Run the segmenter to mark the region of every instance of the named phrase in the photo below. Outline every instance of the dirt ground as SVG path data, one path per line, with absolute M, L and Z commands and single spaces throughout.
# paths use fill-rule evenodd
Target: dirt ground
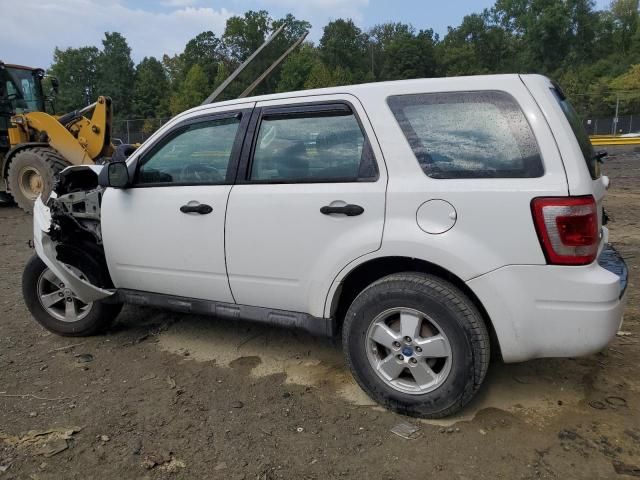
M 640 296 L 635 287 L 640 259 L 640 153 L 620 150 L 603 167 L 613 181 L 606 205 L 611 217 L 611 239 L 625 256 L 631 273 L 624 329 L 604 352 L 586 358 L 538 360 L 514 365 L 493 364 L 480 394 L 462 414 L 445 422 L 429 422 L 401 417 L 373 405 L 352 381 L 337 344 L 291 331 L 127 306 L 116 325 L 107 335 L 83 339 L 62 338 L 46 332 L 32 320 L 23 303 L 20 290 L 22 268 L 30 254 L 31 218 L 12 206 L 0 206 L 0 479 L 102 479 L 123 478 L 290 479 L 368 478 L 372 479 L 425 478 L 453 479 L 628 478 L 640 476 Z M 414 440 L 393 435 L 391 428 L 404 421 L 418 428 Z

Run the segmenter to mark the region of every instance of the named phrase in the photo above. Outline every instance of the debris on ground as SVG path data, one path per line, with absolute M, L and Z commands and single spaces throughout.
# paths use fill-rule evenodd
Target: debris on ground
M 453 428 L 452 427 L 446 428 L 443 427 L 439 429 L 439 433 L 444 434 L 442 433 L 450 434 L 454 433 L 458 433 L 460 432 L 460 428 L 459 427 Z
M 48 353 L 54 353 L 56 352 L 70 350 L 78 346 L 82 346 L 87 342 L 82 342 L 80 343 L 79 343 L 67 345 L 49 350 Z
M 169 452 L 163 452 L 165 453 L 154 454 L 150 454 L 144 457 L 142 464 L 142 467 L 148 470 L 154 469 L 156 466 L 161 470 L 172 473 L 177 471 L 178 469 L 187 467 L 186 466 L 185 462 L 176 458 Z
M 612 463 L 615 470 L 617 474 L 638 477 L 640 477 L 640 466 L 630 465 L 620 461 L 614 460 Z
M 168 385 L 169 385 L 170 389 L 175 389 L 177 384 L 174 378 L 170 376 L 167 376 L 166 380 Z
M 391 429 L 392 433 L 406 439 L 417 439 L 420 435 L 419 427 L 408 423 L 403 422 L 403 423 L 398 424 Z
M 564 440 L 575 440 L 578 436 L 577 432 L 573 430 L 566 429 L 562 429 L 558 434 L 559 439 Z
M 174 458 L 173 457 L 170 461 L 164 464 L 159 466 L 160 470 L 167 471 L 165 472 L 173 473 L 177 471 L 179 469 L 185 468 L 186 466 L 185 462 L 181 460 Z
M 88 353 L 83 353 L 85 354 L 79 354 L 75 355 L 76 358 L 78 363 L 88 363 L 93 361 L 94 359 L 93 355 Z
M 625 434 L 637 442 L 640 443 L 640 431 L 636 431 L 628 429 L 627 428 L 624 432 Z
M 0 434 L 0 439 L 7 445 L 29 450 L 35 455 L 42 455 L 46 457 L 51 457 L 67 449 L 69 446 L 68 440 L 72 439 L 74 434 L 80 431 L 81 427 L 62 427 L 41 431 L 29 431 L 20 437 Z
M 609 396 L 605 398 L 605 400 L 609 405 L 616 407 L 625 407 L 627 406 L 627 402 L 625 398 L 618 396 Z

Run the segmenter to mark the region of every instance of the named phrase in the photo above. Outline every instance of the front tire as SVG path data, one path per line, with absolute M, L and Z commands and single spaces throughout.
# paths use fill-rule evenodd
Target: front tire
M 375 282 L 358 295 L 347 312 L 343 328 L 343 346 L 348 364 L 357 382 L 372 399 L 390 409 L 402 414 L 427 418 L 440 418 L 458 412 L 472 399 L 484 379 L 490 359 L 490 341 L 486 326 L 474 303 L 451 283 L 432 275 L 408 272 L 390 275 Z
M 32 147 L 20 151 L 12 158 L 8 172 L 8 182 L 10 192 L 18 206 L 27 212 L 32 212 L 34 203 L 37 197 L 41 195 L 44 203 L 48 199 L 53 189 L 56 177 L 60 171 L 70 165 L 55 149 L 44 147 Z
M 91 336 L 103 331 L 110 325 L 120 312 L 122 305 L 118 304 L 109 304 L 98 301 L 87 304 L 78 299 L 56 276 L 38 256 L 34 255 L 28 262 L 23 272 L 22 287 L 24 300 L 28 309 L 38 323 L 48 330 L 62 336 Z M 81 267 L 69 266 L 73 271 L 82 278 L 93 284 L 99 283 L 99 277 L 89 263 Z

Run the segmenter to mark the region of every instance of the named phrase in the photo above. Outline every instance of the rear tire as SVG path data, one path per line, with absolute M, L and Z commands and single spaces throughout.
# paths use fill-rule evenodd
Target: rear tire
M 70 165 L 56 150 L 46 147 L 32 147 L 20 151 L 13 156 L 8 171 L 8 182 L 10 192 L 18 206 L 27 212 L 32 212 L 34 203 L 38 195 L 42 196 L 43 203 L 47 201 L 52 191 L 58 173 Z
M 456 413 L 470 401 L 478 390 L 485 376 L 490 358 L 490 339 L 484 322 L 473 302 L 451 283 L 432 275 L 408 272 L 386 276 L 370 285 L 357 296 L 347 312 L 343 328 L 343 348 L 347 362 L 357 382 L 373 400 L 392 410 L 406 415 L 429 418 L 440 418 Z
M 122 309 L 122 304 L 110 304 L 99 301 L 86 304 L 75 297 L 72 292 L 65 291 L 63 284 L 38 256 L 34 255 L 28 262 L 23 272 L 22 283 L 23 298 L 30 312 L 38 323 L 48 330 L 59 335 L 73 337 L 94 335 L 103 331 L 112 323 Z M 100 275 L 90 261 L 85 262 L 73 262 L 82 264 L 72 266 L 76 274 L 82 275 L 92 284 L 101 285 Z

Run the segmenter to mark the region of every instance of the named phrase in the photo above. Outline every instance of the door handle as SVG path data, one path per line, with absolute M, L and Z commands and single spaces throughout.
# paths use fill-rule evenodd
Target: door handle
M 343 214 L 347 216 L 356 216 L 360 215 L 364 212 L 364 208 L 358 205 L 352 204 L 348 204 L 344 206 L 324 206 L 320 208 L 320 212 L 325 215 L 336 214 Z
M 184 205 L 179 208 L 181 212 L 186 214 L 191 213 L 196 213 L 202 215 L 212 213 L 213 209 L 210 205 L 204 204 L 200 204 L 196 205 Z

